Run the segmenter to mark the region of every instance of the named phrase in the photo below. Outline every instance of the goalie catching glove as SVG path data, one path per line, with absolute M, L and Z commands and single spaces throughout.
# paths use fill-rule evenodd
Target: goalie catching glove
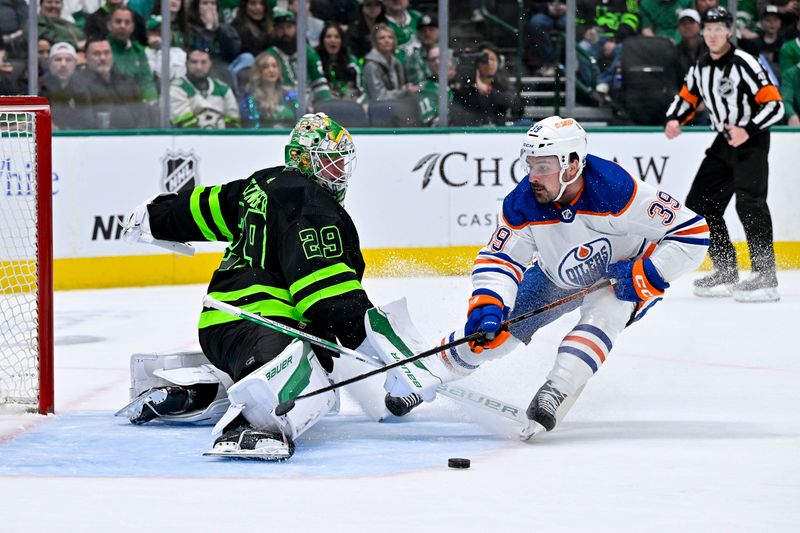
M 606 278 L 615 278 L 614 290 L 618 299 L 631 302 L 643 302 L 663 295 L 665 290 L 670 286 L 661 276 L 655 266 L 649 258 L 632 261 L 620 261 L 607 266 Z
M 487 349 L 497 348 L 509 338 L 510 334 L 508 330 L 501 330 L 502 324 L 508 317 L 509 310 L 498 296 L 494 294 L 479 293 L 472 296 L 469 301 L 468 316 L 464 331 L 465 335 L 469 336 L 479 331 L 486 333 L 486 340 L 482 342 L 472 341 L 468 343 L 472 352 L 480 353 Z

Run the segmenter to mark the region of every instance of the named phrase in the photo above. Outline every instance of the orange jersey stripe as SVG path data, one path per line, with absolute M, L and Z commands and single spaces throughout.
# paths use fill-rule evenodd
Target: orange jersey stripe
M 584 345 L 591 349 L 599 358 L 601 362 L 605 362 L 605 354 L 595 343 L 590 340 L 583 337 L 573 335 L 569 335 L 564 338 L 564 341 L 570 341 L 579 343 Z
M 476 259 L 475 264 L 498 264 L 510 268 L 514 273 L 515 277 L 517 277 L 518 281 L 522 281 L 522 277 L 517 268 L 511 264 L 505 261 L 498 259 L 494 260 L 490 259 Z
M 687 86 L 684 84 L 679 92 L 679 96 L 690 104 L 693 108 L 697 106 L 698 102 L 698 97 L 694 95 L 689 91 Z
M 648 258 L 655 250 L 657 246 L 655 243 L 650 243 L 652 244 L 649 244 L 644 253 L 642 258 Z
M 773 85 L 768 85 L 763 87 L 756 93 L 755 97 L 755 101 L 760 104 L 765 104 L 771 101 L 781 101 L 782 99 L 780 94 L 777 88 Z
M 675 233 L 675 235 L 689 235 L 707 232 L 709 231 L 709 227 L 706 225 L 701 226 L 693 228 L 686 229 Z

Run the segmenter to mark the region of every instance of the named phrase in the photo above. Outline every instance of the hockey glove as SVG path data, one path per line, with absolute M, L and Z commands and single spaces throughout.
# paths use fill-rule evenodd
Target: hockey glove
M 620 261 L 607 267 L 606 277 L 617 279 L 613 289 L 618 299 L 633 302 L 640 302 L 661 296 L 670 285 L 663 279 L 650 259 L 647 258 L 633 261 Z
M 480 353 L 485 349 L 492 349 L 497 347 L 507 340 L 510 334 L 507 330 L 501 330 L 502 322 L 508 317 L 508 310 L 503 304 L 502 300 L 495 296 L 484 294 L 478 294 L 471 297 L 469 301 L 468 317 L 465 327 L 465 335 L 470 335 L 478 331 L 482 331 L 488 334 L 485 341 L 470 341 L 469 346 L 474 353 Z
M 149 201 L 136 207 L 133 212 L 128 215 L 122 225 L 123 226 L 122 239 L 129 243 L 145 242 L 147 243 L 152 242 L 153 238 L 150 229 L 148 207 Z

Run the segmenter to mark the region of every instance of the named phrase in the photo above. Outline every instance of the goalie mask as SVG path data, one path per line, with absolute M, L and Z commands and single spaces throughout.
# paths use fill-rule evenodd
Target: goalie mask
M 526 157 L 538 157 L 557 156 L 560 167 L 560 172 L 559 176 L 560 190 L 554 201 L 558 201 L 564 193 L 566 187 L 578 179 L 585 164 L 587 153 L 587 143 L 585 131 L 575 119 L 552 116 L 538 122 L 527 131 L 520 154 L 520 162 L 526 175 L 530 175 L 531 169 Z M 570 157 L 573 153 L 577 154 L 579 167 L 575 177 L 568 181 L 564 181 L 564 174 L 569 169 Z
M 347 183 L 355 168 L 356 160 L 355 147 L 351 136 L 346 129 L 323 113 L 307 114 L 300 118 L 290 135 L 290 139 L 285 148 L 285 167 L 293 168 L 310 177 L 330 192 L 339 203 L 343 202 L 346 193 Z

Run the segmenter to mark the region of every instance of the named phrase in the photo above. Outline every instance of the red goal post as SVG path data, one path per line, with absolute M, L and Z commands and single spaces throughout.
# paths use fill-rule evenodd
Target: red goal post
M 44 414 L 54 411 L 53 323 L 53 271 L 51 124 L 50 106 L 46 98 L 32 96 L 0 96 L 0 206 L 0 406 L 21 405 Z

